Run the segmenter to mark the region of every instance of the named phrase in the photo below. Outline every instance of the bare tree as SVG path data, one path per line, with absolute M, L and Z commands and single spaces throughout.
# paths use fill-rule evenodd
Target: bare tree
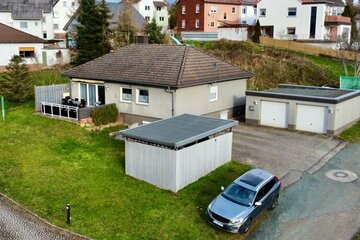
M 336 44 L 336 48 L 338 55 L 338 57 L 342 63 L 345 73 L 346 76 L 349 76 L 349 68 L 352 68 L 354 73 L 353 75 L 359 78 L 360 74 L 360 38 L 358 37 L 354 39 L 351 41 L 349 41 L 348 37 L 344 36 L 339 38 Z

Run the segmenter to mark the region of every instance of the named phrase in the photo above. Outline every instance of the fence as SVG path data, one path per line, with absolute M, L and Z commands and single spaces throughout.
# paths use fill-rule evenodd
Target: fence
M 355 53 L 347 51 L 340 51 L 332 49 L 326 48 L 321 47 L 299 42 L 287 40 L 281 40 L 265 37 L 260 37 L 260 43 L 264 45 L 270 46 L 278 48 L 286 49 L 294 51 L 306 53 L 314 55 L 324 55 L 337 58 L 346 58 L 353 61 Z
M 53 103 L 57 104 L 61 104 L 61 101 L 64 96 L 64 93 L 69 93 L 70 91 L 70 85 L 68 84 L 57 84 L 59 85 L 39 86 L 35 86 L 35 111 L 39 112 L 42 111 L 41 102 Z
M 79 117 L 79 108 L 77 107 L 59 104 L 56 103 L 40 102 L 41 108 L 41 112 L 45 115 L 55 116 L 58 117 L 63 118 L 76 120 L 77 121 Z

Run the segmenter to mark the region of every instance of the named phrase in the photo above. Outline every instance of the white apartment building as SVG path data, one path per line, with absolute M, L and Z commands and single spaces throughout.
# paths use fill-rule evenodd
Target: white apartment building
M 150 23 L 151 22 L 154 17 L 158 25 L 162 27 L 163 32 L 167 30 L 168 28 L 168 10 L 166 1 L 162 0 L 137 0 L 139 1 L 134 1 L 133 5 L 138 12 L 144 17 L 146 21 Z

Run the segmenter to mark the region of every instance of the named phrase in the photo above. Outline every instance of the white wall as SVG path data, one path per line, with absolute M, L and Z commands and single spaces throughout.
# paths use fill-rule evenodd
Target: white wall
M 256 23 L 257 16 L 256 13 L 256 7 L 255 7 L 251 5 L 242 5 L 240 8 L 240 22 L 244 24 L 253 25 L 257 24 Z M 243 13 L 243 9 L 246 9 L 246 14 Z
M 135 9 L 145 18 L 145 17 L 149 17 L 149 23 L 155 16 L 155 19 L 158 25 L 162 27 L 163 31 L 167 30 L 168 26 L 168 13 L 167 6 L 163 6 L 161 10 L 162 11 L 158 11 L 157 12 L 156 7 L 153 2 L 153 0 L 140 0 L 138 3 L 134 4 Z M 150 6 L 150 8 L 149 10 L 145 10 L 145 6 Z M 160 21 L 160 17 L 164 17 L 164 21 Z
M 13 55 L 19 55 L 19 47 L 34 47 L 35 49 L 35 58 L 26 58 L 24 59 L 26 64 L 42 64 L 42 52 L 43 44 L 41 43 L 35 43 L 33 44 L 29 43 L 23 44 L 0 44 L 0 51 L 1 55 L 0 60 L 0 66 L 4 66 L 8 65 L 9 62 Z
M 248 33 L 247 28 L 219 28 L 218 31 L 218 39 L 224 39 L 240 41 L 246 41 L 248 37 Z
M 46 49 L 46 48 L 42 50 L 45 51 L 46 51 L 47 59 L 47 66 L 51 66 L 59 64 L 60 65 L 64 65 L 69 64 L 71 60 L 70 51 L 69 49 Z M 61 57 L 57 57 L 57 53 L 60 51 L 61 53 Z

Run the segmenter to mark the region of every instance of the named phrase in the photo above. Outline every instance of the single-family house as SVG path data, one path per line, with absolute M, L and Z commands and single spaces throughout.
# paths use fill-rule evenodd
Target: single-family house
M 263 35 L 278 39 L 289 39 L 312 40 L 328 40 L 335 41 L 340 38 L 350 39 L 351 27 L 351 22 L 350 18 L 341 16 L 345 6 L 343 0 L 281 0 L 277 1 L 269 0 L 260 0 L 257 5 L 257 12 L 258 18 L 263 29 Z
M 205 115 L 223 118 L 230 118 L 244 113 L 246 84 L 248 80 L 253 74 L 230 64 L 190 46 L 166 45 L 155 45 L 132 45 L 125 47 L 67 71 L 64 75 L 71 78 L 71 98 L 85 99 L 87 107 L 102 104 L 116 103 L 120 113 L 126 123 L 132 123 L 142 121 L 152 121 L 186 113 L 198 115 Z
M 281 84 L 278 88 L 262 91 L 246 91 L 246 122 L 267 126 L 319 133 L 331 135 L 337 134 L 345 129 L 350 127 L 360 119 L 360 90 L 348 90 L 331 88 Z
M 217 32 L 219 26 L 233 24 L 244 24 L 253 25 L 256 20 L 256 1 L 252 0 L 179 0 L 177 3 L 177 10 L 178 32 Z
M 13 55 L 18 55 L 22 57 L 27 65 L 31 68 L 39 67 L 43 63 L 42 58 L 42 52 L 44 45 L 44 40 L 37 37 L 0 23 L 0 51 L 1 55 L 0 60 L 0 71 L 3 71 L 6 65 L 8 65 Z
M 134 8 L 145 18 L 146 22 L 150 23 L 151 22 L 154 17 L 158 26 L 159 25 L 162 29 L 164 33 L 168 28 L 168 11 L 167 2 L 163 0 L 134 0 L 136 1 L 132 1 Z

